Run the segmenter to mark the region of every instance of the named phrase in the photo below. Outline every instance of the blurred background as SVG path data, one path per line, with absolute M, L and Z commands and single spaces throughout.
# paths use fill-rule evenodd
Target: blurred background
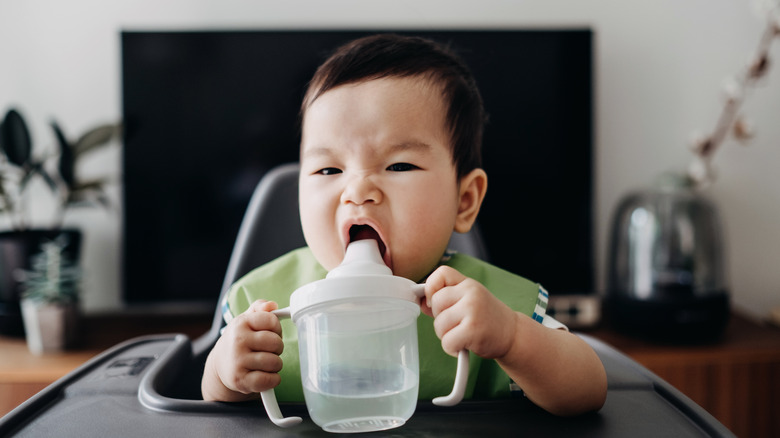
M 647 186 L 663 171 L 683 171 L 693 159 L 688 145 L 694 133 L 711 131 L 722 108 L 724 83 L 749 63 L 765 26 L 754 2 L 737 0 L 627 2 L 615 0 L 503 1 L 424 0 L 384 2 L 349 0 L 328 1 L 184 0 L 119 0 L 108 2 L 97 0 L 28 0 L 0 2 L 0 110 L 17 107 L 24 112 L 36 147 L 55 147 L 55 139 L 47 122 L 52 118 L 73 135 L 100 123 L 116 121 L 122 118 L 120 31 L 126 30 L 387 29 L 483 29 L 590 28 L 593 32 L 593 61 L 594 231 L 596 292 L 605 291 L 607 247 L 613 212 L 620 198 L 632 190 Z M 770 65 L 769 72 L 751 92 L 742 110 L 755 128 L 755 137 L 746 148 L 728 140 L 714 158 L 718 178 L 707 191 L 719 208 L 725 225 L 727 275 L 733 307 L 763 320 L 780 302 L 780 173 L 780 69 Z M 97 209 L 70 210 L 64 222 L 84 230 L 81 261 L 86 273 L 81 306 L 86 313 L 96 314 L 121 310 L 122 212 Z M 121 150 L 115 147 L 82 163 L 84 173 L 115 174 L 118 184 L 108 188 L 108 195 L 121 210 Z M 769 59 L 780 57 L 780 44 L 774 45 Z M 0 218 L 0 230 L 9 225 Z

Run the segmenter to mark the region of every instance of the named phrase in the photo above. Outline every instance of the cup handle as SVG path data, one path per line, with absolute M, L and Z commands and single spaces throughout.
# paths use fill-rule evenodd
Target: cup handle
M 452 391 L 449 395 L 437 397 L 432 400 L 432 404 L 439 406 L 447 406 L 447 407 L 456 405 L 463 399 L 467 385 L 469 369 L 469 351 L 464 349 L 459 352 L 458 357 L 455 380 Z
M 261 392 L 261 399 L 269 419 L 276 425 L 283 428 L 294 426 L 302 422 L 302 417 L 284 417 L 282 414 L 275 395 L 274 389 L 269 389 Z M 273 314 L 280 318 L 290 318 L 290 307 L 285 308 L 272 311 Z
M 469 351 L 464 349 L 459 352 L 458 356 L 455 379 L 452 391 L 449 395 L 437 397 L 432 400 L 432 404 L 439 406 L 453 406 L 458 404 L 464 397 L 468 379 L 469 367 Z M 413 286 L 413 291 L 417 297 L 423 299 L 425 284 L 417 284 Z

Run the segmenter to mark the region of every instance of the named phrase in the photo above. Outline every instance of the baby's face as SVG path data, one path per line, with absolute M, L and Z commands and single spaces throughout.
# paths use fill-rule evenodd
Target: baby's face
M 445 250 L 454 226 L 459 203 L 459 190 L 449 145 L 450 137 L 445 124 L 445 111 L 439 88 L 417 78 L 384 78 L 334 88 L 321 95 L 306 111 L 302 129 L 300 189 L 300 212 L 305 239 L 318 260 L 328 271 L 339 265 L 351 240 L 368 236 L 379 240 L 385 262 L 395 274 L 417 281 L 429 273 Z

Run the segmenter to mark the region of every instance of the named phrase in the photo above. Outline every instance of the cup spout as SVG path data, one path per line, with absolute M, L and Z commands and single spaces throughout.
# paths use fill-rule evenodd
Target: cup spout
M 332 270 L 327 274 L 327 278 L 361 275 L 392 275 L 391 269 L 385 265 L 380 252 L 378 244 L 374 239 L 364 239 L 351 242 L 347 247 L 346 252 L 341 264 Z

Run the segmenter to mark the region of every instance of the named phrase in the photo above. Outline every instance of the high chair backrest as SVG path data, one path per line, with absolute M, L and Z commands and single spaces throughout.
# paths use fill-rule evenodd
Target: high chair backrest
M 224 296 L 235 281 L 253 269 L 294 249 L 305 246 L 298 208 L 298 185 L 299 163 L 289 163 L 274 168 L 265 174 L 254 191 L 241 224 L 229 262 L 211 329 L 198 343 L 215 341 L 224 323 L 220 307 Z M 449 246 L 453 250 L 487 260 L 488 255 L 478 230 L 475 227 L 467 234 L 453 233 Z

